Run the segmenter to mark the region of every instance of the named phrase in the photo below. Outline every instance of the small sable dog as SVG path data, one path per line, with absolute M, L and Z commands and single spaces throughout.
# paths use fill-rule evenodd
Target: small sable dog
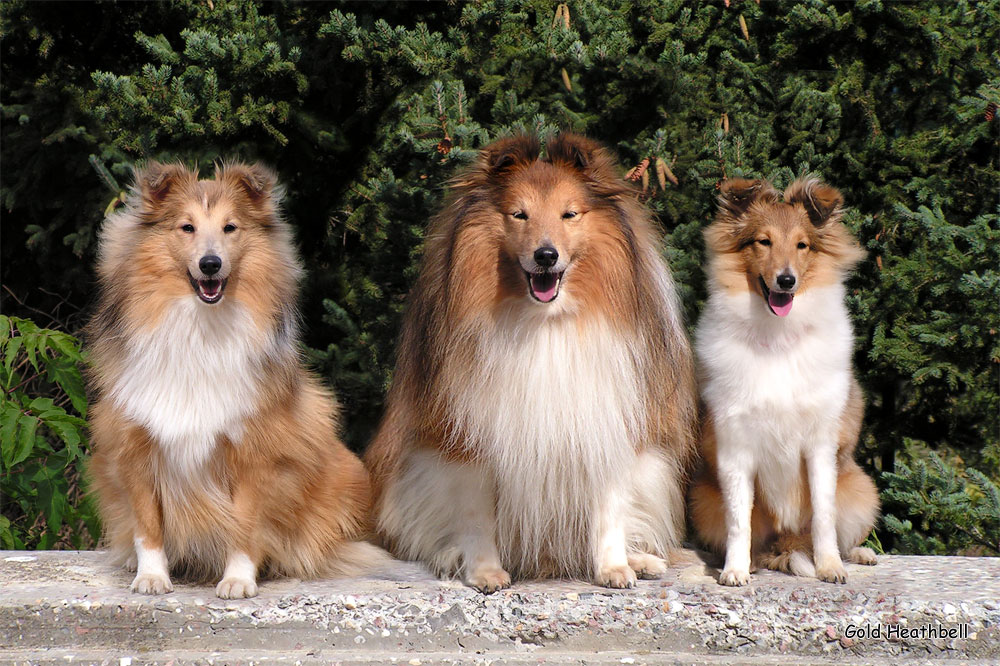
M 373 472 L 378 531 L 397 556 L 424 561 L 440 575 L 460 575 L 471 586 L 488 593 L 509 585 L 511 577 L 575 576 L 618 588 L 633 586 L 637 575 L 654 576 L 666 570 L 664 559 L 683 535 L 685 471 L 695 445 L 696 399 L 691 358 L 670 273 L 660 254 L 661 238 L 607 151 L 582 136 L 562 135 L 550 141 L 544 160 L 537 139 L 523 136 L 501 140 L 483 150 L 478 163 L 454 182 L 450 202 L 430 226 L 420 277 L 412 293 L 403 326 L 395 376 L 383 422 L 365 458 Z
M 766 181 L 732 180 L 723 183 L 718 219 L 704 232 L 709 255 L 709 299 L 697 328 L 696 345 L 702 376 L 702 394 L 707 410 L 702 443 L 704 467 L 691 492 L 693 523 L 706 545 L 727 553 L 720 584 L 743 585 L 749 581 L 751 564 L 834 582 L 845 582 L 847 575 L 840 555 L 855 563 L 876 564 L 872 550 L 858 547 L 874 526 L 879 506 L 876 488 L 853 459 L 863 412 L 862 393 L 852 371 L 853 332 L 844 301 L 844 277 L 865 254 L 841 221 L 842 194 L 813 178 L 793 182 L 782 196 Z
M 382 551 L 358 541 L 369 535 L 370 485 L 363 464 L 337 438 L 337 406 L 331 395 L 302 367 L 297 350 L 296 286 L 301 273 L 288 226 L 279 217 L 280 192 L 272 172 L 260 166 L 222 165 L 215 180 L 202 180 L 182 166 L 153 163 L 136 172 L 136 185 L 124 209 L 110 216 L 102 229 L 99 255 L 100 307 L 88 330 L 94 368 L 91 380 L 96 399 L 91 411 L 94 454 L 90 470 L 109 545 L 119 561 L 138 568 L 131 590 L 154 595 L 171 591 L 170 569 L 201 578 L 222 579 L 215 591 L 223 599 L 256 596 L 258 572 L 305 577 L 352 572 Z

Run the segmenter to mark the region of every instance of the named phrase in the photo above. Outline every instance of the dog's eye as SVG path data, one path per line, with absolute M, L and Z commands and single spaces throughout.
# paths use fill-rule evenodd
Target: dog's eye
M 808 245 L 804 242 L 799 242 L 797 245 L 798 249 L 802 250 L 803 249 L 807 249 Z
M 562 216 L 563 219 L 572 219 L 576 217 L 577 217 L 578 213 L 575 211 L 566 211 Z
M 772 245 L 770 240 L 765 238 L 766 239 L 760 239 L 757 241 L 760 245 L 764 246 L 768 246 Z
M 186 233 L 193 233 L 195 232 L 195 228 L 192 224 L 188 223 L 181 226 L 181 230 L 185 232 Z
M 223 232 L 228 234 L 236 230 L 237 229 L 236 225 L 232 224 L 233 223 L 229 223 L 224 226 Z
M 527 220 L 528 218 L 528 214 L 523 211 L 516 211 L 511 215 L 516 219 L 523 220 Z

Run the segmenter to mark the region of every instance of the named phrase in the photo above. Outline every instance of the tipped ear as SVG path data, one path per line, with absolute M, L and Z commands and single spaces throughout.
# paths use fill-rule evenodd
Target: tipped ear
M 547 146 L 547 160 L 555 165 L 565 166 L 581 171 L 595 181 L 611 181 L 622 180 L 616 171 L 616 161 L 613 155 L 600 143 L 591 139 L 571 133 L 563 133 L 551 140 Z
M 598 153 L 602 151 L 601 145 L 596 142 L 585 137 L 569 133 L 563 133 L 552 139 L 547 146 L 547 161 L 559 165 L 585 170 L 593 164 Z
M 721 186 L 718 199 L 720 212 L 736 219 L 742 216 L 754 202 L 761 201 L 767 203 L 772 203 L 778 200 L 779 194 L 767 180 L 754 180 L 735 178 L 724 181 Z
M 784 194 L 784 198 L 787 203 L 803 205 L 813 225 L 818 227 L 840 219 L 844 202 L 842 194 L 836 189 L 823 183 L 816 178 L 798 179 L 789 185 Z
M 540 151 L 540 145 L 537 137 L 526 135 L 522 135 L 499 140 L 484 148 L 481 154 L 481 163 L 489 174 L 497 175 L 528 165 L 538 159 Z
M 256 202 L 271 198 L 277 184 L 277 176 L 272 170 L 258 163 L 248 165 L 240 163 L 222 164 L 222 167 L 217 179 L 244 191 L 251 201 Z
M 148 204 L 154 206 L 163 202 L 168 195 L 183 183 L 197 178 L 196 174 L 180 164 L 165 164 L 155 161 L 150 161 L 134 170 L 135 183 L 144 201 Z

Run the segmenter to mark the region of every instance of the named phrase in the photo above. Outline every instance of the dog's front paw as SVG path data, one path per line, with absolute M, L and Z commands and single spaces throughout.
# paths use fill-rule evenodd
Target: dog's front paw
M 726 586 L 742 586 L 747 585 L 750 581 L 750 572 L 746 569 L 726 569 L 720 574 L 719 583 Z
M 636 574 L 638 578 L 647 579 L 657 578 L 667 572 L 667 562 L 663 559 L 648 553 L 634 553 L 628 555 L 628 565 Z
M 597 576 L 596 583 L 603 586 L 611 588 L 620 589 L 633 588 L 637 580 L 636 572 L 629 566 L 612 566 L 610 567 L 602 567 Z
M 850 550 L 847 559 L 853 563 L 871 566 L 877 564 L 877 558 L 875 553 L 871 548 L 865 547 L 855 547 Z
M 479 569 L 472 573 L 467 580 L 467 584 L 485 594 L 491 594 L 502 589 L 509 588 L 511 583 L 510 574 L 500 567 Z
M 847 572 L 838 554 L 816 557 L 815 563 L 816 577 L 822 581 L 841 584 L 847 582 Z
M 226 599 L 233 599 L 250 598 L 258 595 L 258 585 L 253 579 L 232 576 L 225 578 L 219 582 L 216 588 L 216 594 L 219 598 Z
M 168 593 L 173 591 L 173 587 L 169 577 L 161 574 L 153 573 L 143 573 L 136 576 L 131 585 L 131 591 L 142 594 L 155 595 Z

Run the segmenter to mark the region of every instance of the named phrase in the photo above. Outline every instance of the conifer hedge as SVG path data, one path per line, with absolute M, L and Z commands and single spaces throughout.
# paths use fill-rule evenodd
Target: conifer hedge
M 4 313 L 41 319 L 38 324 L 76 332 L 93 299 L 95 233 L 105 212 L 119 204 L 134 161 L 181 159 L 209 174 L 218 158 L 260 159 L 276 167 L 288 189 L 287 209 L 308 268 L 302 303 L 309 355 L 341 395 L 350 445 L 361 450 L 377 421 L 391 372 L 400 312 L 415 274 L 426 222 L 439 205 L 446 182 L 490 140 L 510 132 L 580 131 L 611 145 L 628 167 L 646 164 L 643 195 L 669 235 L 664 251 L 679 282 L 689 323 L 693 325 L 705 296 L 701 230 L 713 215 L 716 187 L 725 176 L 769 177 L 780 188 L 801 173 L 814 172 L 843 191 L 851 208 L 846 219 L 870 254 L 849 284 L 857 337 L 856 364 L 869 402 L 860 456 L 883 488 L 890 530 L 881 534 L 885 544 L 923 552 L 1000 552 L 998 397 L 1000 258 L 998 207 L 998 0 L 912 3 L 863 0 L 858 3 L 653 0 L 552 2 L 544 0 L 419 3 L 269 3 L 187 0 L 158 3 L 41 3 L 13 0 L 0 5 L 2 272 Z M 985 536 L 966 540 L 946 521 L 924 521 L 928 501 L 952 521 L 972 515 Z M 932 451 L 957 479 L 929 483 L 925 463 Z M 3 514 L 15 523 L 26 518 L 5 503 Z M 980 508 L 959 512 L 962 501 Z

